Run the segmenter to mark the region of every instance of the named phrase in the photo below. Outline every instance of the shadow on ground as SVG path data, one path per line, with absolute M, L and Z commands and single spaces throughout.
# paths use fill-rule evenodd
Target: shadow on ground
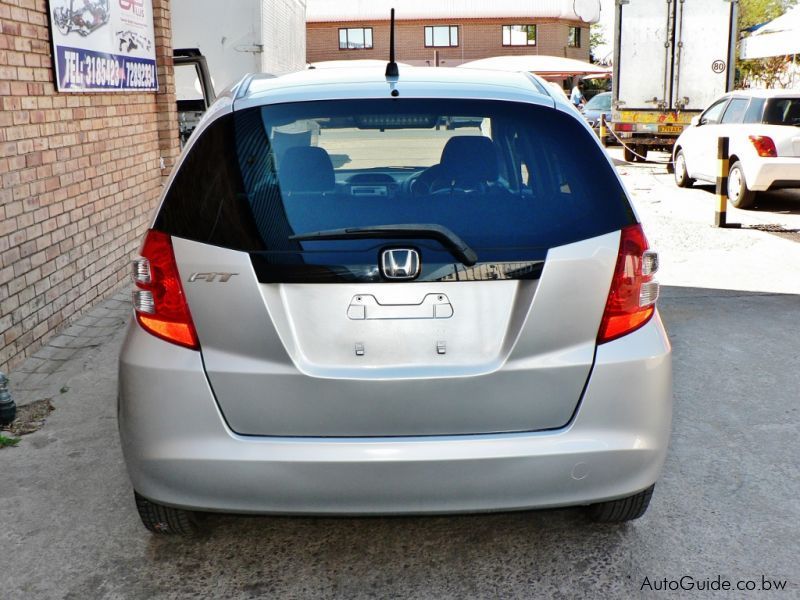
M 800 190 L 792 189 L 786 189 L 758 193 L 756 203 L 752 211 L 759 213 L 796 214 L 800 214 Z M 695 183 L 693 187 L 697 189 L 705 191 L 713 195 L 716 193 L 715 185 Z
M 638 598 L 644 577 L 758 579 L 763 575 L 791 580 L 790 594 L 798 592 L 798 474 L 797 337 L 800 297 L 693 288 L 665 288 L 660 307 L 674 347 L 675 403 L 673 435 L 669 455 L 649 512 L 640 520 L 620 527 L 588 523 L 578 509 L 464 516 L 381 518 L 314 518 L 203 516 L 205 532 L 186 539 L 152 538 L 139 524 L 120 453 L 115 421 L 115 357 L 121 334 L 85 359 L 88 367 L 70 381 L 70 391 L 54 399 L 55 409 L 43 430 L 24 437 L 18 448 L 0 451 L 0 546 L 14 550 L 3 554 L 0 589 L 11 598 L 180 598 L 184 597 L 281 598 Z

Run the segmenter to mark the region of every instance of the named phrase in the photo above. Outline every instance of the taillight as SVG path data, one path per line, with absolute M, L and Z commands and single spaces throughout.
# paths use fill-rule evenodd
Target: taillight
M 774 142 L 771 137 L 763 136 L 749 136 L 749 140 L 753 145 L 760 157 L 777 157 L 777 150 Z
M 158 231 L 148 230 L 140 252 L 141 257 L 133 261 L 133 280 L 138 289 L 133 294 L 133 301 L 136 319 L 145 330 L 162 339 L 192 349 L 200 349 L 196 333 L 180 280 L 170 236 Z
M 633 124 L 627 123 L 615 123 L 614 126 L 615 131 L 624 132 L 629 132 L 634 130 L 634 128 Z
M 658 254 L 648 250 L 648 243 L 640 224 L 628 226 L 622 229 L 618 257 L 607 301 L 598 336 L 598 343 L 604 343 L 618 338 L 636 330 L 648 322 L 655 312 L 655 305 L 659 291 L 658 283 L 654 279 L 654 275 L 658 269 Z

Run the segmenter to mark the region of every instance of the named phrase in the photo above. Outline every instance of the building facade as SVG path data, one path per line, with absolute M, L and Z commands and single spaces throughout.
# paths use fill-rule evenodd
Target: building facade
M 326 0 L 309 0 L 307 16 L 307 60 L 311 63 L 339 60 L 372 59 L 387 60 L 389 52 L 389 16 L 391 6 L 397 5 L 395 37 L 396 60 L 418 66 L 457 66 L 465 62 L 495 56 L 530 54 L 550 55 L 589 61 L 589 25 L 599 19 L 599 3 L 585 2 L 590 8 L 577 13 L 575 7 L 581 3 L 550 1 L 533 3 L 522 0 L 499 0 L 481 5 L 473 0 L 455 0 L 445 3 L 423 3 L 413 0 L 400 3 L 378 0 L 367 3 L 360 1 L 337 6 L 335 11 Z
M 152 0 L 155 49 L 159 92 L 67 93 L 56 91 L 47 0 L 0 0 L 0 282 L 0 370 L 8 371 L 37 350 L 47 338 L 112 291 L 129 276 L 129 262 L 139 244 L 161 190 L 162 184 L 179 152 L 179 144 L 173 80 L 169 0 Z

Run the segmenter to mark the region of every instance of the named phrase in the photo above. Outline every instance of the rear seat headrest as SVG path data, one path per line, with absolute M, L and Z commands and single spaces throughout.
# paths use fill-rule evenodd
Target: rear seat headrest
M 499 170 L 496 152 L 491 139 L 484 136 L 471 136 L 455 136 L 449 139 L 442 152 L 440 164 L 444 173 L 456 180 L 460 179 L 493 182 L 499 178 Z
M 310 146 L 297 146 L 287 148 L 278 166 L 278 176 L 281 188 L 285 192 L 325 192 L 335 189 L 335 177 L 332 162 L 327 152 L 322 148 Z

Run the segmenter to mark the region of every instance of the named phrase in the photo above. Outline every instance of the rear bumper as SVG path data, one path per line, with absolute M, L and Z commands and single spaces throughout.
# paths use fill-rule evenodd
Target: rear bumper
M 753 161 L 753 166 L 746 169 L 745 175 L 748 187 L 755 191 L 792 187 L 800 187 L 800 157 L 773 158 L 759 159 Z
M 144 496 L 162 504 L 200 510 L 245 513 L 346 514 L 441 513 L 524 509 L 586 504 L 630 495 L 654 484 L 664 460 L 669 438 L 672 400 L 670 347 L 660 321 L 657 317 L 639 331 L 598 348 L 596 364 L 579 409 L 570 424 L 561 430 L 529 433 L 397 438 L 273 438 L 235 435 L 225 424 L 207 382 L 198 353 L 175 347 L 165 353 L 163 343 L 131 325 L 120 357 L 119 424 L 123 450 L 133 487 Z

